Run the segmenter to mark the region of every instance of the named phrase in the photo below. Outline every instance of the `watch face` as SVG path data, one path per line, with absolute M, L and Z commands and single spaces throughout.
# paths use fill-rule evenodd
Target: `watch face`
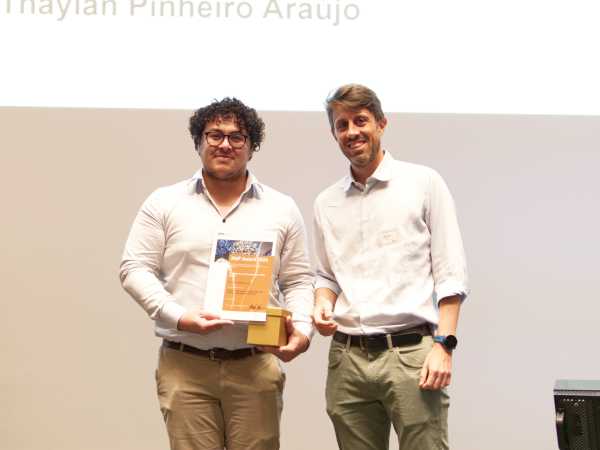
M 456 348 L 457 344 L 457 338 L 453 335 L 448 335 L 446 337 L 443 345 L 450 350 L 454 350 Z

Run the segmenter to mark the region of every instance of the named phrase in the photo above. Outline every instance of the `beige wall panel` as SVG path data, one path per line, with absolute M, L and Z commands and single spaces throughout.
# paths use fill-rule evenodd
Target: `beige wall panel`
M 131 222 L 141 202 L 155 188 L 190 176 L 199 165 L 186 129 L 188 111 L 4 108 L 0 109 L 0 144 L 2 228 L 2 304 L 0 394 L 0 448 L 10 450 L 162 450 L 168 446 L 155 395 L 153 376 L 159 342 L 145 313 L 120 289 L 117 274 L 121 251 Z M 460 345 L 456 352 L 450 425 L 452 448 L 463 450 L 556 449 L 553 421 L 552 389 L 555 378 L 600 378 L 597 355 L 597 334 L 600 305 L 597 298 L 600 215 L 597 171 L 600 166 L 600 117 L 487 116 L 393 114 L 383 143 L 396 157 L 429 165 L 442 172 L 455 197 L 467 251 L 473 292 L 464 307 L 459 328 Z M 313 199 L 320 190 L 345 173 L 346 165 L 330 135 L 324 113 L 266 113 L 267 141 L 250 164 L 260 180 L 295 197 L 311 229 Z M 289 365 L 283 422 L 282 450 L 333 449 L 336 441 L 324 409 L 327 340 L 316 336 L 309 352 Z

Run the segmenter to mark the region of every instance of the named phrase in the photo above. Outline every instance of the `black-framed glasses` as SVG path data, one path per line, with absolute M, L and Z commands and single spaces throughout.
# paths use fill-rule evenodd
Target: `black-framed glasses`
M 221 131 L 217 130 L 213 130 L 204 133 L 207 144 L 211 146 L 220 146 L 226 137 L 232 148 L 238 149 L 243 147 L 248 137 L 240 132 L 235 132 L 228 134 L 226 134 Z

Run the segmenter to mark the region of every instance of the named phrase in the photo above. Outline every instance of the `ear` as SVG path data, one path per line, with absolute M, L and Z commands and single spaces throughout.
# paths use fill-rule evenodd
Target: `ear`
M 338 140 L 336 136 L 335 131 L 332 127 L 331 130 L 331 132 L 332 136 L 337 143 L 338 141 Z
M 249 149 L 249 154 L 248 161 L 250 161 L 253 157 L 254 153 L 259 151 L 260 149 L 260 147 L 256 146 L 254 146 Z
M 378 122 L 378 126 L 379 128 L 382 133 L 387 125 L 387 119 L 388 118 L 384 117 L 379 121 Z
M 194 144 L 196 153 L 197 153 L 200 157 L 202 153 L 203 141 L 201 136 L 198 137 L 198 138 L 194 140 Z

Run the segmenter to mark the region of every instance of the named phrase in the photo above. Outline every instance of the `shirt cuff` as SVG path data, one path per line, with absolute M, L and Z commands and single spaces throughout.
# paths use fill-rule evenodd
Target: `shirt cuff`
M 457 280 L 447 280 L 436 285 L 435 292 L 438 305 L 442 299 L 449 297 L 457 295 L 461 297 L 461 301 L 464 301 L 469 293 L 469 289 L 461 282 Z
M 339 296 L 342 290 L 341 289 L 339 285 L 335 282 L 321 276 L 317 276 L 315 280 L 315 289 L 322 288 L 327 288 L 334 292 L 335 294 Z
M 186 311 L 185 308 L 174 301 L 167 301 L 162 307 L 160 311 L 160 318 L 169 328 L 176 329 L 179 321 L 182 316 Z
M 314 328 L 312 322 L 308 322 L 304 317 L 304 315 L 302 319 L 295 319 L 294 317 L 298 316 L 293 314 L 293 323 L 295 328 L 309 339 L 310 342 L 314 333 Z

